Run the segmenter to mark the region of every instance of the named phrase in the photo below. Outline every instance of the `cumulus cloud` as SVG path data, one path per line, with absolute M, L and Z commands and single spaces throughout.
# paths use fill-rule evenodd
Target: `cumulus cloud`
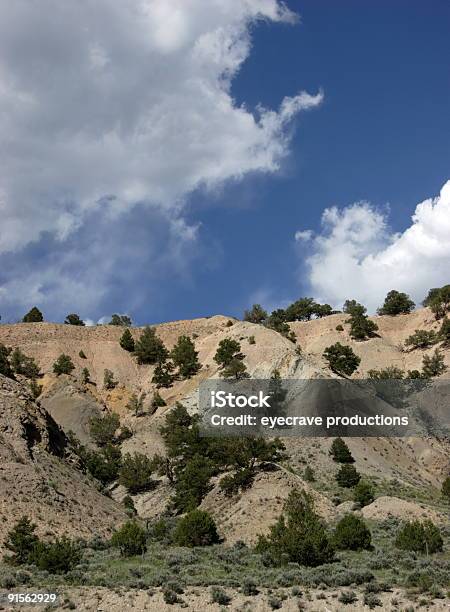
M 0 128 L 3 138 L 0 147 L 0 206 L 2 217 L 0 232 L 0 253 L 21 249 L 47 232 L 62 242 L 82 227 L 88 215 L 98 210 L 113 220 L 138 203 L 159 208 L 179 218 L 184 197 L 200 186 L 214 187 L 231 178 L 240 178 L 250 172 L 276 172 L 289 144 L 288 124 L 299 111 L 319 105 L 323 95 L 302 93 L 284 99 L 277 111 L 261 108 L 254 113 L 234 102 L 230 90 L 232 80 L 251 50 L 250 25 L 261 18 L 277 22 L 293 22 L 296 16 L 279 0 L 83 0 L 74 3 L 68 0 L 17 0 L 0 4 Z
M 322 232 L 316 235 L 311 235 L 313 254 L 306 259 L 309 283 L 316 297 L 339 307 L 348 298 L 354 298 L 366 305 L 371 312 L 375 311 L 389 290 L 395 289 L 409 293 L 418 304 L 431 287 L 440 286 L 449 282 L 450 260 L 450 180 L 442 188 L 439 196 L 428 199 L 417 205 L 410 225 L 403 233 L 393 233 L 389 228 L 387 214 L 364 202 L 357 203 L 342 209 L 334 207 L 325 210 L 322 216 Z M 296 234 L 296 239 L 300 235 L 302 240 L 309 234 L 303 231 Z

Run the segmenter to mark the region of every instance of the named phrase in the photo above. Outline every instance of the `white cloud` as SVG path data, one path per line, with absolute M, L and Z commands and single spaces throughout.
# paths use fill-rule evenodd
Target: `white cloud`
M 296 232 L 294 237 L 297 242 L 308 242 L 312 239 L 313 235 L 313 234 L 312 230 L 300 230 Z
M 312 239 L 313 254 L 306 261 L 311 288 L 316 297 L 339 307 L 346 298 L 354 298 L 364 303 L 372 313 L 381 304 L 388 290 L 395 289 L 409 293 L 418 304 L 423 299 L 429 288 L 442 285 L 450 282 L 450 180 L 443 187 L 438 197 L 428 199 L 416 206 L 411 225 L 402 233 L 391 233 L 386 214 L 376 209 L 368 203 L 357 203 L 340 210 L 334 207 L 324 211 L 322 218 L 323 231 Z
M 296 18 L 279 0 L 82 0 L 75 2 L 69 0 L 18 0 L 0 3 L 0 168 L 0 207 L 3 221 L 0 230 L 0 253 L 21 249 L 47 232 L 63 242 L 81 228 L 90 214 L 99 211 L 113 219 L 140 202 L 159 208 L 178 220 L 184 196 L 201 186 L 214 187 L 231 178 L 240 178 L 250 172 L 274 172 L 287 152 L 289 140 L 288 124 L 299 111 L 319 105 L 323 95 L 302 93 L 283 100 L 278 111 L 259 109 L 256 115 L 235 103 L 230 92 L 231 81 L 250 52 L 250 25 L 260 18 L 280 22 L 293 22 Z

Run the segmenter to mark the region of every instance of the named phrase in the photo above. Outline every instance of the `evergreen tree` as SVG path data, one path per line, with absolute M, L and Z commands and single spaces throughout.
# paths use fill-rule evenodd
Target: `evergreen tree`
M 336 480 L 339 485 L 344 488 L 352 488 L 357 485 L 361 478 L 360 474 L 359 474 L 354 466 L 349 464 L 343 464 L 340 469 L 336 475 Z
M 446 347 L 450 347 L 450 320 L 446 316 L 443 320 L 441 327 L 438 333 L 439 339 L 443 342 L 443 346 Z
M 132 394 L 126 406 L 131 412 L 133 412 L 134 416 L 140 416 L 144 414 L 144 401 L 146 397 L 146 393 L 142 392 L 139 396 L 136 394 Z
M 354 551 L 371 549 L 371 533 L 363 519 L 353 514 L 348 514 L 341 519 L 337 524 L 333 536 L 333 542 L 336 548 L 340 550 L 354 550 Z
M 147 326 L 142 333 L 135 345 L 135 354 L 139 364 L 151 364 L 162 363 L 168 358 L 168 351 L 160 338 L 156 335 L 156 331 L 154 328 Z
M 109 323 L 109 325 L 126 327 L 130 327 L 132 324 L 132 322 L 131 318 L 127 315 L 113 314 Z
M 416 329 L 414 333 L 407 338 L 404 342 L 405 346 L 410 346 L 414 349 L 419 348 L 427 348 L 438 342 L 439 338 L 433 330 L 429 331 Z
M 199 455 L 196 455 L 189 459 L 183 469 L 176 472 L 175 487 L 175 494 L 172 500 L 173 505 L 177 512 L 181 513 L 190 511 L 196 508 L 201 502 L 203 498 L 210 490 L 210 479 L 214 471 L 214 466 L 210 459 Z
M 422 376 L 425 378 L 431 378 L 439 376 L 446 371 L 447 367 L 444 362 L 444 355 L 436 349 L 432 356 L 425 355 L 423 358 L 422 367 Z
M 360 480 L 354 488 L 353 494 L 353 498 L 355 502 L 360 504 L 363 507 L 370 504 L 374 501 L 375 497 L 374 490 L 371 484 L 364 480 Z
M 103 380 L 104 388 L 108 390 L 112 390 L 113 389 L 117 386 L 118 382 L 114 379 L 114 375 L 112 371 L 108 369 L 104 369 L 104 378 Z
M 265 322 L 266 327 L 275 331 L 286 337 L 290 332 L 290 328 L 286 320 L 286 312 L 281 309 L 277 309 L 271 313 Z
M 35 534 L 36 525 L 32 523 L 30 519 L 26 516 L 22 516 L 12 529 L 7 535 L 4 546 L 14 554 L 4 557 L 4 560 L 11 565 L 20 565 L 29 563 L 36 546 L 39 542 L 38 538 Z
M 364 340 L 373 336 L 378 329 L 378 325 L 370 319 L 365 315 L 360 315 L 358 316 L 351 316 L 350 319 L 346 320 L 346 323 L 350 323 L 350 335 L 353 339 L 358 340 Z
M 154 394 L 151 402 L 152 414 L 157 410 L 157 408 L 166 406 L 167 405 L 164 399 L 163 399 L 158 391 L 157 390 Z
M 395 543 L 396 547 L 401 549 L 408 550 L 413 552 L 430 554 L 443 551 L 443 540 L 439 530 L 429 519 L 422 522 L 415 520 L 411 522 L 406 522 L 398 533 Z
M 24 323 L 41 322 L 43 321 L 43 316 L 41 312 L 37 307 L 33 307 L 23 318 L 22 320 Z
M 53 365 L 53 372 L 58 375 L 65 374 L 70 375 L 75 368 L 75 367 L 70 356 L 63 354 L 61 354 L 58 358 Z
M 333 440 L 329 453 L 332 457 L 335 462 L 342 463 L 354 463 L 354 459 L 351 453 L 349 448 L 346 443 L 342 438 L 339 437 Z
M 139 453 L 135 453 L 132 455 L 128 453 L 124 455 L 119 473 L 119 483 L 126 488 L 128 492 L 134 494 L 148 489 L 152 483 L 152 475 L 153 469 L 152 462 L 146 455 Z
M 323 356 L 328 362 L 330 369 L 337 374 L 343 374 L 349 376 L 355 371 L 356 371 L 361 361 L 360 357 L 355 354 L 350 346 L 344 346 L 338 342 L 333 345 L 326 348 L 323 354 Z
M 245 321 L 257 324 L 261 324 L 268 318 L 268 313 L 263 309 L 261 305 L 255 303 L 250 310 L 244 312 L 244 321 Z
M 119 548 L 122 557 L 130 557 L 143 554 L 147 551 L 146 539 L 147 539 L 145 530 L 134 520 L 127 522 L 118 530 L 114 533 L 111 539 L 111 543 L 113 547 Z
M 91 382 L 90 379 L 90 373 L 88 368 L 86 366 L 82 371 L 82 382 L 83 384 L 87 384 Z
M 117 480 L 122 461 L 121 450 L 109 442 L 98 452 L 94 451 L 88 451 L 83 447 L 81 454 L 87 468 L 91 475 L 105 485 L 109 484 Z
M 221 369 L 221 375 L 225 378 L 242 378 L 246 376 L 246 367 L 243 363 L 244 356 L 241 352 L 241 344 L 235 340 L 226 338 L 220 341 L 218 348 L 214 357 L 214 359 L 219 365 Z
M 121 347 L 125 350 L 129 352 L 134 352 L 135 348 L 135 342 L 133 337 L 128 327 L 124 330 L 119 342 Z
M 191 339 L 187 336 L 184 335 L 179 337 L 176 344 L 172 350 L 170 356 L 175 366 L 178 367 L 178 375 L 185 379 L 189 378 L 196 374 L 201 367 L 198 358 L 198 351 L 195 350 L 195 346 Z
M 11 366 L 15 373 L 27 377 L 25 378 L 34 379 L 40 376 L 40 371 L 38 366 L 33 358 L 26 356 L 19 348 L 15 348 L 10 357 L 10 362 Z
M 383 306 L 378 309 L 378 315 L 394 315 L 410 313 L 415 308 L 415 304 L 407 294 L 392 289 L 386 296 Z
M 174 369 L 174 365 L 170 362 L 160 362 L 156 365 L 152 379 L 152 383 L 156 384 L 157 388 L 169 388 L 172 386 L 175 379 L 175 375 L 173 373 Z
M 404 372 L 400 369 L 395 366 L 388 366 L 388 367 L 380 370 L 372 369 L 368 371 L 368 378 L 375 380 L 402 380 L 404 377 Z
M 328 536 L 325 526 L 315 511 L 312 497 L 304 491 L 294 490 L 291 491 L 283 509 L 283 513 L 275 525 L 271 527 L 269 535 L 260 537 L 256 548 L 258 552 L 268 554 L 274 563 L 282 564 L 285 558 L 291 562 L 313 567 L 332 561 L 334 557 L 334 548 Z
M 303 478 L 306 482 L 315 482 L 315 477 L 313 469 L 309 466 L 307 466 L 304 471 Z
M 346 300 L 343 307 L 343 312 L 350 315 L 352 317 L 361 317 L 366 315 L 367 309 L 361 304 L 356 301 L 357 300 L 351 299 L 353 300 Z
M 98 446 L 106 446 L 106 445 L 114 442 L 116 432 L 120 425 L 120 421 L 119 416 L 115 413 L 110 413 L 103 416 L 93 417 L 90 420 L 90 434 Z
M 85 326 L 85 325 L 84 321 L 80 318 L 78 314 L 72 313 L 73 314 L 68 314 L 64 322 L 65 324 L 77 326 Z
M 0 374 L 6 377 L 10 378 L 14 378 L 14 374 L 9 362 L 9 356 L 11 352 L 11 348 L 7 347 L 0 343 Z
M 313 298 L 305 297 L 306 298 L 301 298 L 286 308 L 285 313 L 285 320 L 289 322 L 298 321 L 307 321 L 311 319 L 316 310 L 317 306 Z
M 202 546 L 209 546 L 219 542 L 219 538 L 216 525 L 211 515 L 207 512 L 195 509 L 182 518 L 178 523 L 174 533 L 174 542 L 179 546 L 195 547 Z
M 440 288 L 435 288 L 430 290 L 428 294 L 423 303 L 424 306 L 428 306 L 432 311 L 437 319 L 444 317 L 446 313 L 450 310 L 450 284 L 444 286 Z

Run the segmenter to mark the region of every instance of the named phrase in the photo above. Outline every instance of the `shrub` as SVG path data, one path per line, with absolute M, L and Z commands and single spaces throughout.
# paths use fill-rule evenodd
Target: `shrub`
M 443 321 L 440 329 L 438 333 L 439 339 L 443 342 L 443 346 L 445 347 L 449 347 L 450 345 L 450 318 L 449 320 L 446 316 Z
M 255 303 L 250 310 L 244 312 L 243 320 L 249 322 L 257 324 L 261 324 L 268 318 L 268 313 L 263 309 L 261 305 Z
M 256 341 L 254 335 L 252 335 L 248 337 L 248 343 L 251 345 L 255 345 L 256 343 Z
M 344 346 L 338 342 L 333 345 L 326 348 L 323 354 L 323 356 L 327 361 L 331 370 L 338 374 L 343 374 L 349 376 L 357 369 L 361 361 L 360 357 L 355 354 L 350 346 Z
M 436 377 L 441 375 L 448 368 L 444 363 L 444 355 L 436 349 L 432 356 L 425 355 L 423 358 L 422 369 L 422 373 L 423 377 L 428 378 Z
M 145 553 L 147 549 L 146 542 L 146 531 L 135 521 L 128 521 L 118 530 L 112 535 L 111 542 L 112 546 L 120 549 L 121 556 L 126 557 L 130 557 Z
M 22 320 L 24 323 L 41 322 L 43 321 L 43 317 L 42 313 L 37 307 L 33 307 L 23 318 Z
M 139 364 L 155 364 L 164 362 L 168 356 L 168 351 L 161 339 L 156 335 L 156 331 L 154 328 L 147 326 L 135 344 L 135 354 Z
M 8 534 L 4 544 L 5 548 L 14 554 L 4 557 L 4 561 L 12 565 L 19 565 L 28 563 L 35 547 L 39 541 L 35 533 L 36 525 L 32 523 L 30 519 L 26 516 L 22 516 Z
M 129 352 L 134 352 L 135 348 L 135 342 L 133 337 L 130 331 L 127 327 L 124 331 L 119 341 L 120 347 Z
M 422 522 L 416 520 L 414 521 L 405 523 L 399 532 L 396 539 L 395 544 L 398 548 L 415 552 L 431 554 L 432 553 L 442 551 L 443 547 L 443 541 L 439 530 L 429 519 Z
M 114 389 L 117 386 L 118 382 L 114 379 L 114 375 L 112 371 L 108 369 L 104 369 L 104 378 L 103 380 L 104 388 L 110 390 Z
M 227 606 L 231 601 L 231 597 L 227 595 L 225 591 L 222 588 L 215 586 L 211 588 L 211 599 L 212 603 L 216 603 L 220 605 Z
M 163 407 L 167 405 L 164 399 L 163 399 L 158 391 L 156 391 L 153 396 L 151 403 L 151 406 L 153 410 L 153 412 L 159 407 Z
M 351 488 L 357 485 L 361 477 L 354 466 L 347 464 L 343 464 L 340 469 L 336 475 L 336 480 L 341 487 L 346 488 Z
M 33 399 L 37 399 L 40 395 L 42 392 L 43 386 L 38 384 L 35 379 L 32 379 L 29 384 L 31 394 L 33 398 Z
M 305 469 L 303 476 L 303 479 L 307 482 L 314 482 L 315 480 L 315 475 L 313 469 L 309 466 L 308 465 Z
M 375 607 L 382 606 L 382 602 L 380 598 L 376 595 L 373 593 L 365 593 L 364 596 L 364 600 L 363 598 L 364 605 L 368 606 L 370 609 L 374 609 Z
M 86 466 L 92 476 L 105 485 L 117 480 L 122 459 L 120 449 L 114 446 L 110 443 L 107 443 L 99 452 L 93 451 L 84 451 L 84 457 Z
M 132 324 L 132 322 L 131 318 L 127 315 L 113 314 L 109 323 L 109 325 L 126 327 L 130 327 Z
M 83 350 L 80 350 L 79 353 L 79 357 L 82 359 L 87 359 L 86 355 Z
M 181 602 L 181 600 L 178 596 L 176 592 L 171 589 L 167 587 L 163 587 L 163 594 L 164 602 L 169 605 L 174 605 Z
M 334 548 L 330 541 L 325 527 L 321 520 L 314 510 L 313 498 L 304 491 L 293 490 L 286 501 L 282 514 L 276 524 L 272 526 L 268 536 L 260 536 L 256 549 L 259 553 L 267 554 L 273 563 L 280 564 L 285 560 L 313 567 L 331 561 L 334 556 Z
M 333 537 L 333 542 L 337 549 L 344 550 L 362 550 L 371 549 L 371 534 L 364 521 L 360 518 L 353 514 L 348 514 L 339 521 L 336 526 Z
M 90 435 L 99 446 L 103 446 L 114 441 L 116 432 L 120 425 L 120 421 L 119 416 L 115 413 L 110 413 L 103 416 L 93 417 L 90 420 Z
M 82 383 L 84 384 L 88 384 L 90 381 L 90 372 L 88 368 L 86 366 L 82 371 Z
M 212 545 L 219 542 L 219 538 L 215 522 L 211 515 L 207 512 L 196 509 L 191 511 L 179 521 L 174 533 L 174 541 L 177 545 L 191 547 Z
M 9 361 L 9 356 L 11 352 L 11 349 L 0 343 L 0 374 L 9 378 L 14 378 L 14 374 Z
M 84 321 L 80 318 L 78 314 L 72 313 L 73 314 L 68 314 L 64 322 L 65 324 L 77 326 L 85 326 L 85 325 Z
M 388 380 L 393 379 L 400 380 L 404 378 L 404 372 L 400 369 L 395 366 L 389 366 L 381 370 L 372 369 L 368 371 L 368 378 L 375 380 Z
M 139 396 L 136 394 L 132 394 L 126 406 L 126 408 L 132 412 L 135 416 L 139 416 L 144 414 L 144 402 L 146 397 L 146 393 L 142 392 Z
M 30 379 L 34 379 L 40 376 L 40 371 L 38 366 L 33 358 L 27 356 L 17 347 L 12 353 L 10 357 L 10 362 L 11 366 L 15 373 L 23 376 Z
M 245 578 L 242 585 L 242 593 L 246 596 L 253 596 L 257 595 L 259 591 L 258 591 L 256 582 L 251 578 Z
M 353 497 L 354 501 L 362 506 L 370 505 L 375 499 L 374 490 L 371 484 L 365 481 L 360 480 L 354 488 Z
M 405 346 L 410 346 L 414 349 L 421 348 L 427 348 L 432 345 L 436 343 L 439 339 L 434 331 L 421 330 L 417 329 L 416 331 L 405 340 Z
M 353 591 L 342 591 L 338 597 L 338 601 L 343 604 L 345 605 L 349 605 L 354 603 L 359 600 L 358 599 L 356 595 Z
M 136 453 L 132 455 L 128 453 L 123 457 L 122 465 L 119 472 L 119 483 L 125 487 L 130 493 L 137 493 L 148 489 L 152 482 L 152 462 L 147 456 L 140 453 Z
M 405 313 L 409 313 L 415 308 L 415 303 L 411 299 L 406 293 L 399 292 L 395 290 L 391 290 L 387 295 L 385 299 L 384 303 L 382 307 L 377 310 L 378 314 L 383 315 L 396 315 Z
M 343 324 L 338 324 L 335 329 L 340 332 L 344 331 L 344 329 L 342 325 Z
M 126 495 L 122 500 L 122 502 L 128 513 L 132 515 L 136 515 L 137 513 L 132 497 L 128 495 Z
M 226 496 L 230 497 L 236 494 L 241 490 L 245 490 L 251 487 L 255 475 L 254 470 L 247 468 L 243 468 L 238 470 L 237 470 L 235 474 L 226 476 L 221 479 L 219 483 L 220 488 L 224 492 Z
M 198 351 L 195 350 L 195 346 L 191 339 L 188 336 L 182 335 L 178 339 L 170 354 L 172 360 L 174 364 L 178 369 L 178 375 L 185 379 L 189 378 L 196 374 L 200 370 L 201 365 L 198 359 Z
M 450 476 L 447 476 L 442 485 L 442 487 L 441 491 L 442 495 L 450 501 Z
M 342 463 L 354 463 L 354 459 L 351 453 L 349 448 L 345 442 L 342 438 L 339 437 L 333 440 L 329 453 L 332 457 L 335 462 Z
M 70 375 L 75 368 L 75 367 L 70 356 L 63 354 L 61 354 L 58 358 L 53 365 L 53 372 L 57 375 L 65 374 Z
M 82 558 L 82 554 L 78 545 L 65 537 L 60 538 L 62 539 L 57 538 L 53 543 L 44 543 L 40 542 L 36 547 L 33 554 L 33 560 L 39 569 L 48 571 L 49 573 L 60 574 L 66 573 L 76 567 L 80 562 Z

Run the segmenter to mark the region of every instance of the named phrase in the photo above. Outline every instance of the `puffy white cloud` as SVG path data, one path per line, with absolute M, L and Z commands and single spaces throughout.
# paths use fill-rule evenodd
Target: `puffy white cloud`
M 1 212 L 0 253 L 20 249 L 48 232 L 62 242 L 82 227 L 89 215 L 98 210 L 113 220 L 138 203 L 158 207 L 178 219 L 184 196 L 201 186 L 212 187 L 254 171 L 275 172 L 288 149 L 289 131 L 285 128 L 298 111 L 319 105 L 323 95 L 298 94 L 283 100 L 278 111 L 260 108 L 256 114 L 234 102 L 230 89 L 231 82 L 251 50 L 250 25 L 260 19 L 292 23 L 296 16 L 277 0 L 53 0 L 0 2 L 0 208 Z
M 372 313 L 381 304 L 388 290 L 395 289 L 409 293 L 416 302 L 421 302 L 430 287 L 440 286 L 450 282 L 450 180 L 442 188 L 440 195 L 418 204 L 412 217 L 412 224 L 402 233 L 391 233 L 386 213 L 376 209 L 367 202 L 357 203 L 340 210 L 334 207 L 325 210 L 322 216 L 323 232 L 312 237 L 313 254 L 306 259 L 309 282 L 316 297 L 339 307 L 346 298 L 354 298 L 364 303 Z M 296 233 L 297 240 L 299 235 L 304 239 L 305 231 Z

